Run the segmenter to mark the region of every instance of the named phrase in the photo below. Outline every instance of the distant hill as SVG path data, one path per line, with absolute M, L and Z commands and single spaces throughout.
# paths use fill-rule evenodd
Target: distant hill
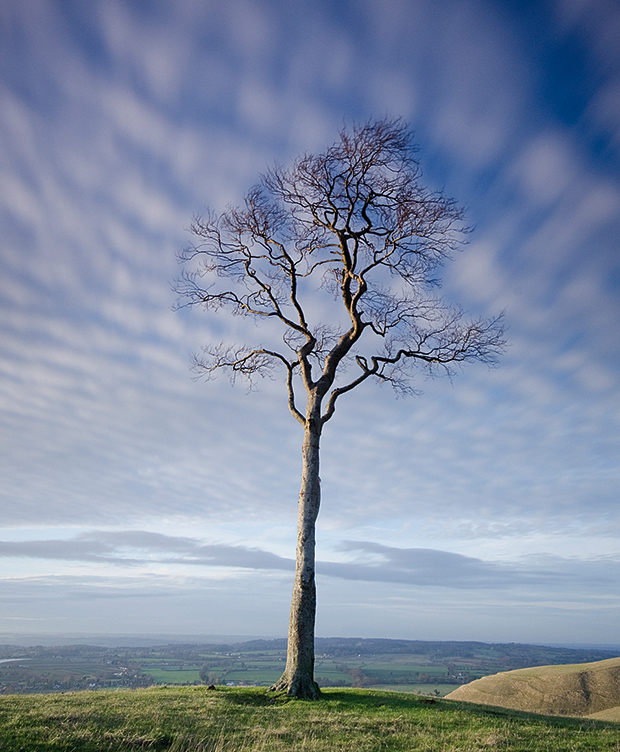
M 379 638 L 315 638 L 315 649 L 317 654 L 327 653 L 333 656 L 372 655 L 386 654 L 407 656 L 412 655 L 422 655 L 438 662 L 448 662 L 458 658 L 466 663 L 479 662 L 485 665 L 493 665 L 496 669 L 507 670 L 530 666 L 537 666 L 596 661 L 618 656 L 620 651 L 594 647 L 573 647 L 512 643 L 488 643 L 473 641 L 425 641 Z M 222 647 L 227 650 L 235 649 L 254 650 L 286 650 L 286 638 L 267 640 L 262 639 L 236 644 L 230 644 Z
M 620 657 L 590 663 L 557 665 L 518 669 L 483 677 L 460 687 L 447 695 L 447 699 L 469 702 L 549 715 L 592 717 L 601 720 L 620 720 Z

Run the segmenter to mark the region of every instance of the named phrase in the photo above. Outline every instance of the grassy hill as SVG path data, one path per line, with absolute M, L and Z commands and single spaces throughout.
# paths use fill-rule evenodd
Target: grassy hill
M 0 752 L 112 752 L 144 750 L 179 752 L 288 752 L 299 750 L 306 752 L 410 752 L 415 749 L 430 752 L 478 752 L 485 750 L 508 749 L 514 752 L 619 752 L 620 725 L 595 721 L 547 717 L 398 693 L 366 690 L 332 689 L 325 691 L 323 699 L 314 703 L 293 701 L 258 688 L 159 687 L 144 689 L 37 695 L 12 695 L 0 697 Z
M 484 677 L 458 688 L 446 696 L 452 699 L 526 711 L 557 715 L 590 717 L 620 721 L 620 657 L 590 663 L 524 668 Z

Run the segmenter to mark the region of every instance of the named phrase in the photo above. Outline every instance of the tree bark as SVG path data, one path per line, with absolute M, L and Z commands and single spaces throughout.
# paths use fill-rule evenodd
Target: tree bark
M 320 695 L 320 690 L 314 679 L 314 637 L 316 606 L 315 567 L 315 527 L 320 505 L 319 455 L 321 429 L 320 412 L 315 411 L 307 417 L 302 448 L 303 465 L 298 510 L 296 568 L 292 595 L 287 648 L 287 661 L 283 676 L 270 688 L 275 691 L 286 691 L 288 695 L 303 699 L 317 699 Z

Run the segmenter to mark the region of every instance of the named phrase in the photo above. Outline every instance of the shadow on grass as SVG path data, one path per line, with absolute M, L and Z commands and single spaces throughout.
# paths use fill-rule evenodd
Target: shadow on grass
M 320 699 L 314 701 L 297 699 L 289 696 L 284 692 L 273 692 L 267 689 L 259 688 L 218 688 L 217 693 L 227 702 L 235 705 L 256 707 L 290 703 L 301 703 L 310 705 L 327 703 L 331 706 L 338 706 L 344 709 L 383 708 L 403 709 L 438 704 L 438 700 L 407 694 L 388 692 L 382 693 L 371 690 L 331 689 L 322 690 Z
M 447 700 L 443 703 L 444 709 L 453 711 L 457 710 L 465 712 L 471 715 L 479 715 L 500 717 L 522 721 L 526 720 L 532 723 L 545 723 L 561 728 L 590 729 L 613 729 L 620 728 L 620 724 L 610 721 L 605 721 L 584 717 L 540 714 L 506 708 L 500 706 L 482 705 L 454 700 Z
M 322 691 L 321 701 L 325 701 L 331 704 L 340 704 L 341 706 L 375 708 L 381 707 L 393 709 L 409 709 L 422 706 L 437 706 L 440 702 L 433 698 L 420 697 L 416 695 L 393 692 L 378 692 L 371 690 L 339 690 L 327 689 Z
M 222 696 L 227 703 L 242 706 L 258 707 L 272 705 L 278 702 L 288 701 L 292 700 L 284 695 L 279 695 L 264 689 L 252 688 L 245 689 L 235 688 L 231 689 L 217 690 L 218 694 Z
M 500 717 L 507 720 L 528 721 L 535 724 L 542 723 L 561 728 L 588 729 L 618 728 L 619 724 L 612 722 L 583 718 L 542 715 L 495 706 L 481 705 L 453 700 L 387 691 L 344 689 L 323 689 L 319 700 L 313 701 L 295 699 L 282 692 L 272 692 L 264 688 L 236 688 L 220 688 L 218 692 L 226 703 L 237 706 L 256 707 L 280 706 L 290 703 L 298 703 L 309 706 L 326 706 L 335 711 L 370 713 L 374 711 L 405 712 L 428 711 L 453 714 L 457 712 L 464 712 L 470 716 L 489 717 Z
M 575 717 L 545 715 L 493 706 L 476 704 L 438 698 L 388 691 L 344 689 L 324 689 L 317 704 L 327 703 L 335 709 L 368 711 L 383 709 L 394 711 L 430 710 L 441 713 L 465 712 L 469 715 L 487 717 L 499 717 L 509 720 L 527 721 L 548 724 L 558 727 L 581 729 L 592 728 L 618 728 L 620 724 L 614 722 Z M 282 701 L 296 701 L 284 696 Z

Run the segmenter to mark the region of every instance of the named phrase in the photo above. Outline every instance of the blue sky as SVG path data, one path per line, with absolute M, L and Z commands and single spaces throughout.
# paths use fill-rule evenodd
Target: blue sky
M 0 632 L 285 635 L 288 616 L 300 465 L 301 429 L 288 413 L 283 383 L 265 380 L 253 394 L 222 379 L 207 383 L 191 378 L 190 355 L 211 339 L 255 337 L 254 325 L 193 310 L 174 311 L 172 285 L 192 214 L 238 201 L 266 167 L 330 145 L 342 124 L 400 115 L 412 125 L 427 183 L 458 199 L 474 229 L 467 249 L 445 268 L 443 294 L 477 316 L 506 311 L 510 347 L 496 370 L 473 364 L 452 380 L 419 381 L 422 396 L 400 401 L 388 389 L 367 385 L 343 399 L 323 438 L 322 507 L 318 527 L 318 635 L 335 636 L 617 644 L 620 619 L 620 251 L 620 7 L 614 0 L 515 2 L 404 0 L 217 0 L 133 1 L 25 0 L 0 4 Z

